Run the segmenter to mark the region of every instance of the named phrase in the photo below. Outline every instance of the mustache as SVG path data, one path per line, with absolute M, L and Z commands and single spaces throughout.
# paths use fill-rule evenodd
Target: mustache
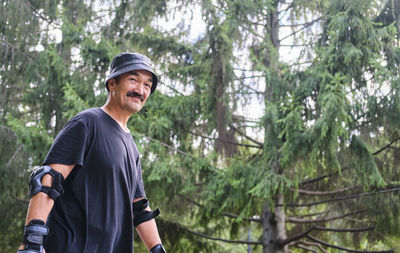
M 144 100 L 144 96 L 134 91 L 131 91 L 127 92 L 126 96 L 131 97 L 138 97 L 141 101 L 142 103 Z

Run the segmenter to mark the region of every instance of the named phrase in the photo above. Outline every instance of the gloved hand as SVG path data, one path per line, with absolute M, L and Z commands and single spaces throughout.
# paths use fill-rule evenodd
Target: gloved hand
M 46 235 L 48 235 L 48 227 L 46 226 L 44 221 L 40 220 L 33 220 L 26 226 L 25 226 L 23 239 L 23 243 L 26 247 L 22 250 L 18 250 L 17 253 L 43 253 L 43 242 Z
M 157 244 L 157 245 L 152 248 L 151 247 L 150 253 L 167 253 L 165 249 L 162 244 Z

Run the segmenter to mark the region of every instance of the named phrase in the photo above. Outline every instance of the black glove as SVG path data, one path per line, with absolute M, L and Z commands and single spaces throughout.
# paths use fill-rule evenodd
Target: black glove
M 21 250 L 18 250 L 17 253 L 42 253 L 43 251 L 43 244 L 44 238 L 48 233 L 48 227 L 46 226 L 44 221 L 40 220 L 32 220 L 26 227 L 25 225 L 23 240 L 23 244 L 25 244 L 25 249 Z
M 167 253 L 165 249 L 162 244 L 157 244 L 157 245 L 152 248 L 151 247 L 150 253 Z

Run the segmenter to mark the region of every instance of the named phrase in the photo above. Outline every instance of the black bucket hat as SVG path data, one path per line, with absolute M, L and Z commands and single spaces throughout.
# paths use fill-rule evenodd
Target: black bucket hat
M 108 80 L 118 76 L 125 73 L 136 70 L 146 70 L 150 72 L 153 76 L 153 80 L 151 89 L 151 93 L 153 93 L 157 87 L 158 79 L 157 75 L 154 72 L 151 66 L 152 64 L 151 60 L 146 56 L 139 53 L 133 53 L 125 52 L 127 53 L 122 53 L 116 56 L 113 60 L 110 66 L 110 74 L 107 78 L 105 83 L 108 90 L 107 84 Z

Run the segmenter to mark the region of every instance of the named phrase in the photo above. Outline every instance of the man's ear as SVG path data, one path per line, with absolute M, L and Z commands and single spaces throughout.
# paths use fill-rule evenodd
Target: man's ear
M 115 78 L 110 78 L 112 79 L 108 80 L 107 85 L 109 90 L 111 90 L 115 87 L 116 83 L 116 82 Z

